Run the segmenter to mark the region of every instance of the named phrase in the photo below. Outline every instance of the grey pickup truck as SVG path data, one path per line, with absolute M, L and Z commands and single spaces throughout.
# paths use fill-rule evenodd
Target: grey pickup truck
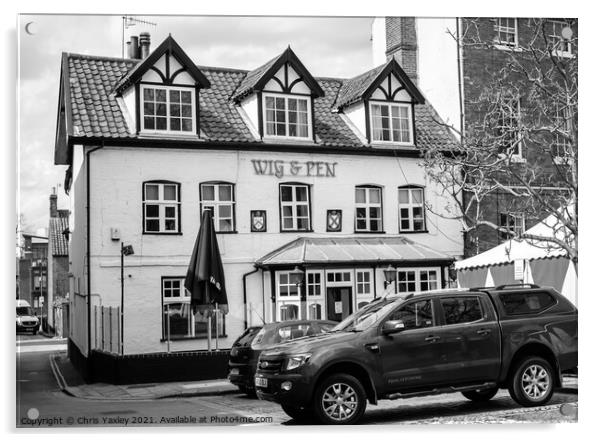
M 508 389 L 513 399 L 522 406 L 534 406 L 546 404 L 562 381 L 561 373 L 576 368 L 578 351 L 577 338 L 578 311 L 573 304 L 553 289 L 529 285 L 466 290 L 454 290 L 390 296 L 378 298 L 341 322 L 331 331 L 323 335 L 299 339 L 283 345 L 265 350 L 260 356 L 255 377 L 255 387 L 259 398 L 279 403 L 287 414 L 297 420 L 317 419 L 324 424 L 354 424 L 362 418 L 367 403 L 376 404 L 379 399 L 393 399 L 453 392 L 459 392 L 472 401 L 490 400 L 500 388 Z

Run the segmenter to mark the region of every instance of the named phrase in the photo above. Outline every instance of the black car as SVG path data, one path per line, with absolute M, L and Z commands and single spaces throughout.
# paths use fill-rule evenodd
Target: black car
M 249 327 L 234 343 L 231 350 L 229 362 L 229 373 L 228 378 L 232 384 L 237 385 L 240 390 L 250 395 L 254 395 L 254 377 L 258 358 L 261 352 L 267 348 L 306 336 L 312 336 L 324 333 L 333 328 L 337 323 L 332 321 L 320 320 L 296 320 L 267 324 L 260 326 Z
M 258 398 L 280 403 L 284 411 L 293 418 L 303 420 L 315 418 L 325 424 L 351 424 L 360 420 L 368 402 L 375 405 L 379 399 L 396 399 L 461 391 L 468 400 L 483 402 L 494 397 L 499 388 L 508 389 L 512 398 L 522 406 L 542 406 L 550 400 L 555 388 L 563 386 L 561 373 L 577 367 L 577 331 L 578 313 L 576 307 L 554 289 L 529 284 L 525 286 L 504 286 L 466 291 L 451 290 L 377 299 L 343 321 L 327 334 L 286 343 L 266 350 L 260 355 L 255 382 Z

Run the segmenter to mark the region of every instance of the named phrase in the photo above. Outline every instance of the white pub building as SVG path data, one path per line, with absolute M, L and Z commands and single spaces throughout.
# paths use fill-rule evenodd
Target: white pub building
M 461 223 L 437 215 L 451 204 L 428 179 L 421 163 L 420 150 L 429 147 L 452 149 L 456 139 L 435 120 L 439 117 L 406 72 L 395 60 L 350 79 L 313 77 L 290 48 L 253 71 L 197 66 L 171 36 L 151 52 L 149 34 L 142 34 L 139 41 L 133 36 L 128 59 L 64 53 L 62 63 L 55 154 L 55 164 L 68 166 L 66 184 L 71 200 L 70 270 L 72 275 L 70 358 L 89 379 L 122 382 L 226 377 L 227 350 L 246 327 L 274 321 L 310 318 L 340 320 L 384 292 L 387 282 L 399 293 L 447 287 L 449 265 L 463 253 Z M 184 280 L 203 210 L 212 211 L 224 267 L 230 313 L 219 313 L 218 350 L 209 352 L 208 317 L 193 313 Z M 386 269 L 395 268 L 395 280 L 385 281 Z M 300 283 L 294 274 L 303 271 Z

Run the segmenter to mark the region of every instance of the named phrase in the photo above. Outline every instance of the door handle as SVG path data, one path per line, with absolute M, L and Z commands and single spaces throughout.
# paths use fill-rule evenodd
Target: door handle
M 476 333 L 482 336 L 485 336 L 490 334 L 491 332 L 491 330 L 489 329 L 479 329 Z
M 425 339 L 426 342 L 435 342 L 439 340 L 440 340 L 440 336 L 429 335 L 431 336 L 427 336 Z

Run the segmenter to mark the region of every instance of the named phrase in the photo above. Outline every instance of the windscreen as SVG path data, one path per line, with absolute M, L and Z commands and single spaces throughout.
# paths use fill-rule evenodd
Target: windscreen
M 261 327 L 251 327 L 246 329 L 244 333 L 236 340 L 233 346 L 237 347 L 241 347 L 249 346 L 255 337 L 261 329 Z
M 399 299 L 393 298 L 388 299 L 383 299 L 376 302 L 372 302 L 348 317 L 331 330 L 334 332 L 339 331 L 363 331 L 386 315 L 391 311 L 391 306 Z
M 17 307 L 16 310 L 16 315 L 19 316 L 33 316 L 35 315 L 31 307 Z

